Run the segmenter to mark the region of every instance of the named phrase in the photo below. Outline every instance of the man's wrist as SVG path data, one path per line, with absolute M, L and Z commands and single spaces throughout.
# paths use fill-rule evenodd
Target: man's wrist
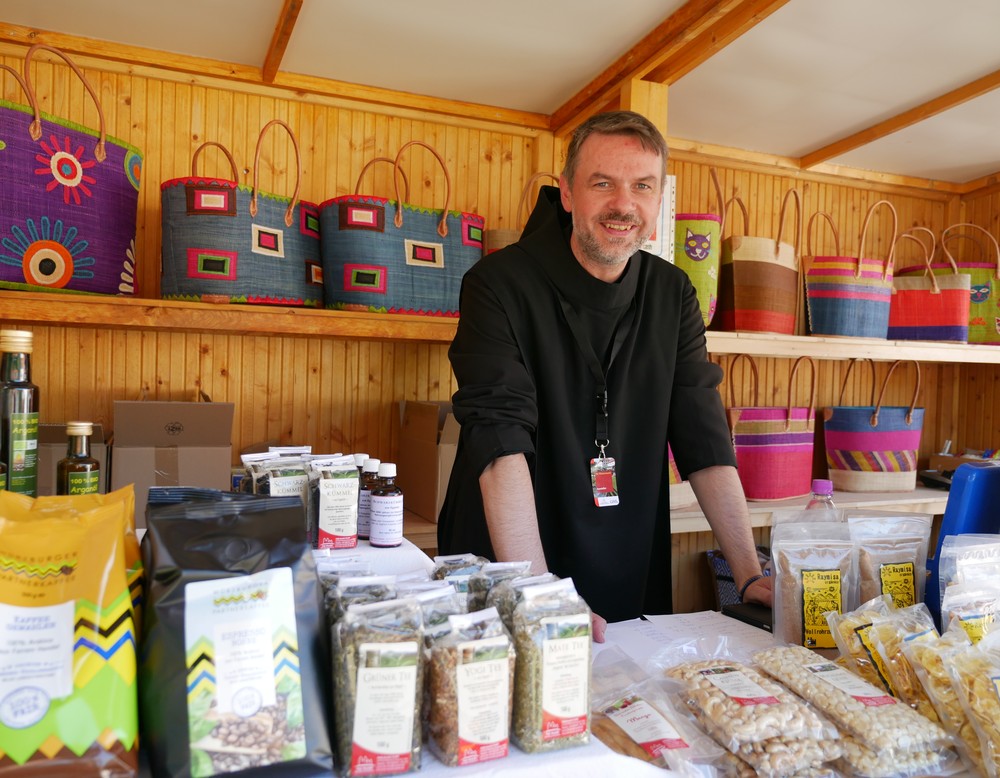
M 739 598 L 742 603 L 745 599 L 745 593 L 752 584 L 764 578 L 764 574 L 757 574 L 747 579 L 742 585 L 739 590 Z

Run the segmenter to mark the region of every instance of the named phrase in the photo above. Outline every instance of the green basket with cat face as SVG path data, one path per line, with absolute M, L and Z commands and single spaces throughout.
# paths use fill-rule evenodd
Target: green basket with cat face
M 709 326 L 715 313 L 718 301 L 722 241 L 721 237 L 725 218 L 725 203 L 716 170 L 711 167 L 710 172 L 718 198 L 719 214 L 707 213 L 678 213 L 675 218 L 673 262 L 687 274 L 695 287 L 705 326 Z

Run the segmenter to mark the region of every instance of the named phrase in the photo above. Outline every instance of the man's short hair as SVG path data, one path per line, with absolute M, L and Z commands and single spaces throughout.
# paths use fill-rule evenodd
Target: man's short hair
M 654 124 L 641 114 L 631 111 L 622 110 L 596 114 L 577 127 L 573 134 L 568 149 L 563 174 L 572 185 L 578 161 L 580 150 L 585 140 L 592 134 L 617 135 L 624 135 L 637 138 L 644 149 L 658 154 L 663 162 L 663 177 L 667 174 L 668 146 L 663 136 Z

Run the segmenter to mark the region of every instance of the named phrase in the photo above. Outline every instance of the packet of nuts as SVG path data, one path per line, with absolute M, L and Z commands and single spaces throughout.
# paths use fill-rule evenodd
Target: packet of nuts
M 851 536 L 858 548 L 859 582 L 859 597 L 864 603 L 882 594 L 890 594 L 896 608 L 904 608 L 924 601 L 924 593 L 926 582 L 926 564 L 932 520 L 931 514 L 908 513 L 904 515 L 885 512 L 866 511 L 862 513 L 847 510 L 846 515 Z
M 676 692 L 673 683 L 652 678 L 617 646 L 609 646 L 594 657 L 591 715 L 591 732 L 612 750 L 674 771 L 694 773 L 697 765 L 714 766 L 721 762 L 726 751 L 696 726 L 672 698 Z
M 856 609 L 842 614 L 832 611 L 827 613 L 827 620 L 839 651 L 843 664 L 875 687 L 883 689 L 890 694 L 894 694 L 888 671 L 874 644 L 874 638 L 871 633 L 873 620 L 894 610 L 891 597 L 887 595 L 881 595 L 864 603 Z
M 969 637 L 962 628 L 945 631 L 937 640 L 928 642 L 903 643 L 902 649 L 932 704 L 944 729 L 954 738 L 955 746 L 967 768 L 980 775 L 986 774 L 981 745 L 974 727 L 962 705 L 948 669 L 957 654 L 972 646 Z
M 590 680 L 591 660 L 591 615 L 589 607 L 576 591 L 571 577 L 554 582 L 527 587 L 522 590 L 522 600 L 514 609 L 514 639 L 517 656 L 512 737 L 517 747 L 528 753 L 551 751 L 589 743 Z
M 782 642 L 819 650 L 832 657 L 836 651 L 836 643 L 827 620 L 827 612 L 843 613 L 857 608 L 857 554 L 846 523 L 835 520 L 780 523 L 772 531 L 772 556 L 775 572 L 773 618 L 773 635 Z M 838 517 L 840 512 L 818 512 Z
M 427 741 L 432 752 L 446 766 L 464 766 L 501 758 L 508 755 L 515 674 L 515 651 L 509 636 L 494 607 L 475 612 L 448 616 L 449 630 L 432 645 L 428 672 L 428 709 L 426 717 Z
M 424 665 L 422 618 L 419 606 L 413 599 L 398 599 L 381 602 L 350 605 L 333 630 L 333 700 L 337 764 L 340 775 L 345 777 L 385 775 L 417 771 L 420 765 L 422 730 L 421 723 Z
M 468 610 L 472 612 L 480 610 L 486 607 L 487 596 L 491 588 L 499 582 L 528 576 L 530 572 L 531 561 L 515 561 L 511 562 L 490 562 L 471 575 L 468 580 Z

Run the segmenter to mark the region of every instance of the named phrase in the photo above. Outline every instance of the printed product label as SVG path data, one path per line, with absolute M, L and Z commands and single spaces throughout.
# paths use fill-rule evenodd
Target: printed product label
M 411 767 L 415 709 L 417 697 L 416 683 L 419 645 L 414 641 L 395 643 L 366 643 L 359 646 L 357 683 L 350 776 L 371 776 L 407 772 Z
M 95 494 L 99 493 L 99 488 L 100 472 L 95 470 L 90 472 L 74 473 L 68 473 L 68 495 Z
M 371 493 L 370 489 L 360 489 L 358 499 L 358 534 L 360 538 L 367 539 L 370 533 L 370 511 Z
M 332 472 L 322 472 L 318 485 L 319 500 L 318 511 L 318 545 L 319 549 L 334 548 L 334 549 L 357 547 L 358 483 L 356 470 L 350 473 Z
M 836 688 L 850 695 L 856 700 L 866 706 L 876 706 L 896 704 L 896 700 L 870 684 L 855 674 L 830 662 L 808 665 L 805 668 Z
M 989 630 L 995 619 L 995 613 L 981 613 L 968 615 L 959 617 L 959 624 L 967 634 L 974 645 L 978 643 L 985 635 Z
M 670 749 L 681 749 L 689 747 L 671 723 L 646 701 L 635 695 L 631 695 L 617 701 L 612 705 L 604 710 L 605 715 L 621 727 L 631 739 L 641 747 L 653 758 L 658 757 L 662 751 Z
M 776 704 L 780 701 L 740 670 L 734 667 L 715 667 L 700 672 L 710 683 L 736 702 L 742 706 Z
M 34 725 L 44 718 L 52 701 L 69 696 L 73 691 L 74 601 L 68 601 L 57 605 L 34 607 L 23 607 L 0 604 L 0 724 L 12 730 L 23 729 Z
M 271 473 L 269 491 L 270 496 L 297 496 L 301 498 L 305 506 L 307 502 L 307 494 L 308 476 L 303 472 L 296 470 L 288 474 L 280 473 Z
M 807 570 L 801 570 L 803 606 L 802 618 L 803 628 L 802 645 L 808 648 L 835 648 L 836 644 L 828 625 L 825 614 L 830 611 L 842 613 L 841 584 L 841 571 L 837 569 L 821 569 Z
M 32 413 L 12 413 L 9 418 L 9 435 L 8 490 L 34 497 L 37 489 L 37 450 L 39 415 L 36 411 Z
M 542 740 L 547 741 L 584 734 L 588 725 L 588 709 L 590 670 L 590 619 L 587 613 L 571 616 L 545 618 L 541 620 L 544 631 L 542 651 Z
M 456 669 L 458 716 L 458 765 L 462 766 L 507 756 L 509 747 L 509 734 L 508 730 L 510 690 L 509 640 L 505 635 L 492 638 L 461 643 L 457 646 L 458 662 Z
M 401 544 L 403 536 L 403 494 L 394 494 L 392 495 L 372 495 L 370 502 L 370 515 L 369 536 L 370 544 L 388 546 Z
M 912 562 L 905 563 L 889 563 L 881 564 L 879 568 L 880 593 L 890 595 L 896 608 L 903 608 L 916 604 L 915 566 Z
M 276 568 L 247 576 L 191 583 L 185 585 L 185 646 L 187 654 L 188 717 L 192 776 L 200 778 L 302 758 L 306 753 L 292 575 L 290 568 Z
M 872 634 L 871 633 L 873 624 L 869 623 L 855 628 L 855 633 L 879 680 L 890 694 L 896 695 L 890 680 L 887 668 L 881 654 L 875 648 Z

